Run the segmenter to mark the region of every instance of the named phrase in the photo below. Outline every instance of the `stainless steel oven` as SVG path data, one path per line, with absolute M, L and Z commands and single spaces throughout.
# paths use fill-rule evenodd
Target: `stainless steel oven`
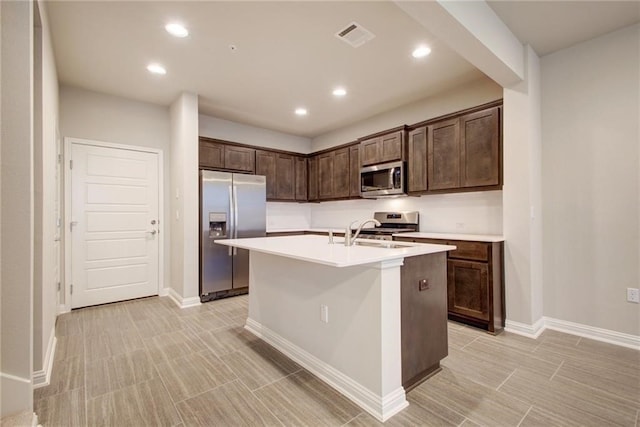
M 372 228 L 363 228 L 360 233 L 359 238 L 382 240 L 392 240 L 392 235 L 399 233 L 419 231 L 419 212 L 413 211 L 411 212 L 374 212 L 374 218 L 380 222 L 380 226 Z
M 361 185 L 361 197 L 366 198 L 392 197 L 405 195 L 405 167 L 403 161 L 375 165 L 362 168 L 360 173 Z

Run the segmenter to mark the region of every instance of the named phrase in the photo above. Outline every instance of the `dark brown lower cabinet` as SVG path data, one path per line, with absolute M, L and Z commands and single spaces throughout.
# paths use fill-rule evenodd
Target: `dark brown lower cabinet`
M 478 327 L 486 330 L 491 333 L 498 333 L 503 330 L 505 321 L 503 250 L 504 246 L 503 242 L 485 242 L 412 238 L 395 237 L 396 240 L 423 243 L 446 244 L 456 246 L 456 250 L 448 252 L 447 259 L 447 285 L 448 319 Z
M 464 316 L 485 321 L 489 321 L 489 301 L 491 297 L 489 290 L 488 265 L 489 264 L 475 261 L 467 261 L 451 259 L 448 263 L 448 282 L 453 285 L 449 287 L 448 294 L 448 306 L 450 312 Z
M 447 320 L 447 279 L 446 274 L 447 256 L 444 252 L 440 253 L 404 258 L 404 264 L 401 268 L 401 338 L 402 360 L 402 380 L 403 386 L 407 392 L 440 369 L 440 361 L 448 355 Z

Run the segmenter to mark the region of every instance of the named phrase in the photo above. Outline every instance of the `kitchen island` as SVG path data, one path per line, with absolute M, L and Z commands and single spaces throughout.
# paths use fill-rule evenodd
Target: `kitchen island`
M 415 384 L 417 379 L 432 372 L 446 352 L 446 253 L 455 246 L 357 240 L 354 246 L 345 247 L 338 238 L 332 245 L 325 236 L 305 235 L 229 240 L 221 240 L 216 243 L 250 250 L 249 315 L 245 327 L 352 400 L 379 420 L 384 421 L 407 406 L 404 384 Z M 412 343 L 408 334 L 411 329 L 444 331 L 445 352 L 431 352 L 427 344 Z M 413 348 L 437 358 L 425 364 L 420 360 L 406 360 Z M 437 320 L 425 325 L 420 320 L 420 311 L 431 311 L 437 315 Z M 425 297 L 422 309 L 414 304 L 405 310 L 405 305 L 417 300 L 418 292 Z M 412 266 L 410 271 L 400 271 L 406 259 Z M 413 294 L 406 292 L 403 281 L 407 283 Z

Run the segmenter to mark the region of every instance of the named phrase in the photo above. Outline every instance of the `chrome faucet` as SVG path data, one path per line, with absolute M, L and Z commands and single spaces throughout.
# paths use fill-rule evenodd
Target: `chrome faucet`
M 344 242 L 345 246 L 352 246 L 359 235 L 364 225 L 370 222 L 373 222 L 375 226 L 379 226 L 382 224 L 378 220 L 374 219 L 368 219 L 359 224 L 357 229 L 355 235 L 351 236 L 351 226 L 359 221 L 354 221 L 349 225 L 345 231 L 345 240 Z

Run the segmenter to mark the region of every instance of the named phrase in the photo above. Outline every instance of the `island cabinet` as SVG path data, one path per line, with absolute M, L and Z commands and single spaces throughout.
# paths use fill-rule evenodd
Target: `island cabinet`
M 255 172 L 255 149 L 251 148 L 222 143 L 218 141 L 201 138 L 199 145 L 199 166 L 208 169 L 220 169 L 253 173 Z
M 402 358 L 402 384 L 407 392 L 439 370 L 440 366 L 440 360 L 444 359 L 448 354 L 447 305 L 447 280 L 445 268 L 446 260 L 446 253 L 427 255 L 405 258 L 401 271 L 401 336 Z
M 318 181 L 318 196 L 319 200 L 324 200 L 344 198 L 348 198 L 350 194 L 349 146 L 326 152 L 317 155 Z
M 367 166 L 375 164 L 404 160 L 405 156 L 405 149 L 406 129 L 405 126 L 369 136 L 360 139 L 360 157 L 362 166 Z
M 484 329 L 491 333 L 497 333 L 503 330 L 505 320 L 504 301 L 503 242 L 486 242 L 398 237 L 396 236 L 394 240 L 422 243 L 430 243 L 452 245 L 458 248 L 449 252 L 447 256 L 447 285 L 448 319 L 457 321 Z

